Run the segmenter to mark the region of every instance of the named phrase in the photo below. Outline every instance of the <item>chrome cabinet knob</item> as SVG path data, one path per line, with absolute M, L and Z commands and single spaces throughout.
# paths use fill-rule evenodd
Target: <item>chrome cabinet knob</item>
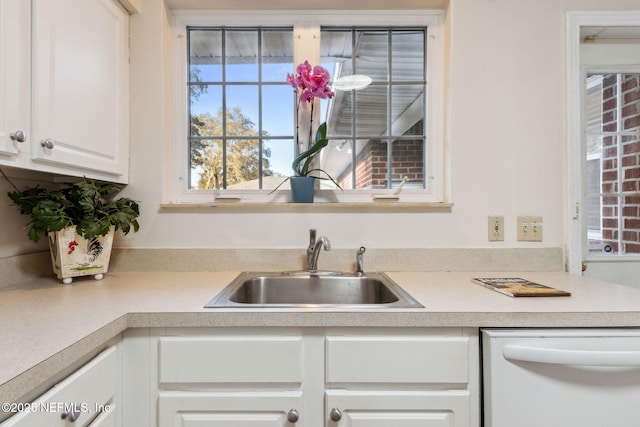
M 73 407 L 68 411 L 61 414 L 61 418 L 67 420 L 71 422 L 75 422 L 80 416 L 81 412 L 81 408 L 79 404 L 73 404 Z
M 46 139 L 41 141 L 40 143 L 42 147 L 49 149 L 53 149 L 55 146 L 55 141 L 49 138 Z
M 19 142 L 25 142 L 26 140 L 26 135 L 23 131 L 19 130 L 18 131 L 11 133 L 10 132 L 10 136 L 11 140 Z
M 296 423 L 299 419 L 299 415 L 296 409 L 291 409 L 287 414 L 287 418 L 289 422 L 294 423 Z
M 337 408 L 332 408 L 330 412 L 330 416 L 331 420 L 336 421 L 342 420 L 341 419 L 342 415 L 341 411 Z

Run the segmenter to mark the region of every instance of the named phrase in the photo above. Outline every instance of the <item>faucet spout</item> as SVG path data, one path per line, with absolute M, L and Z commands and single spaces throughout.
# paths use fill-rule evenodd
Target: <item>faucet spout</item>
M 317 273 L 318 269 L 317 267 L 319 255 L 322 248 L 326 251 L 331 250 L 331 243 L 327 237 L 322 236 L 315 242 L 314 246 L 313 251 L 309 260 L 308 269 L 309 273 Z

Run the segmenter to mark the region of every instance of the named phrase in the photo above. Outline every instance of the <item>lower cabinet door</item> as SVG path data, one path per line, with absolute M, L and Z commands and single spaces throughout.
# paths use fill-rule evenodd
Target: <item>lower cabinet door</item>
M 276 392 L 192 392 L 169 391 L 160 393 L 159 402 L 159 427 L 281 427 L 304 426 L 304 413 L 302 392 L 298 391 Z
M 33 402 L 24 404 L 24 409 L 1 424 L 0 427 L 37 427 L 104 426 L 108 427 L 117 426 L 117 421 L 119 414 L 118 406 L 114 403 L 118 388 L 118 366 L 117 347 L 112 346 L 101 353 L 85 365 L 53 387 Z
M 422 391 L 409 392 L 375 391 L 354 392 L 339 390 L 333 390 L 326 393 L 326 427 L 333 427 L 469 427 L 469 393 L 463 390 L 426 392 Z
M 87 426 L 89 427 L 118 427 L 118 416 L 116 411 L 110 410 L 108 411 L 104 411 L 98 415 L 94 421 Z

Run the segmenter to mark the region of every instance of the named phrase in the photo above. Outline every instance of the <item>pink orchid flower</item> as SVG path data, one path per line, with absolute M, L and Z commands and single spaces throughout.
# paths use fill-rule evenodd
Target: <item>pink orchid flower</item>
M 286 80 L 294 88 L 299 91 L 299 100 L 302 102 L 312 102 L 315 97 L 322 99 L 333 98 L 334 92 L 328 87 L 330 83 L 330 74 L 323 66 L 316 66 L 312 68 L 308 61 L 306 61 L 296 67 L 296 74 L 292 75 L 288 74 Z

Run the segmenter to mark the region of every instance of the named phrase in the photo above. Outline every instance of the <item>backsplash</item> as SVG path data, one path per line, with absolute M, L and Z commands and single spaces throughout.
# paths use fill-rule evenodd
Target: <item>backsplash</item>
M 559 248 L 451 249 L 382 249 L 370 248 L 364 254 L 364 271 L 501 271 L 564 271 L 563 250 Z M 303 249 L 113 249 L 109 272 L 180 271 L 276 271 L 299 270 L 305 268 L 306 254 Z M 42 277 L 50 277 L 56 281 L 51 269 L 49 251 L 0 259 L 0 288 L 12 287 Z M 355 271 L 356 249 L 335 249 L 321 253 L 318 265 L 320 270 Z

